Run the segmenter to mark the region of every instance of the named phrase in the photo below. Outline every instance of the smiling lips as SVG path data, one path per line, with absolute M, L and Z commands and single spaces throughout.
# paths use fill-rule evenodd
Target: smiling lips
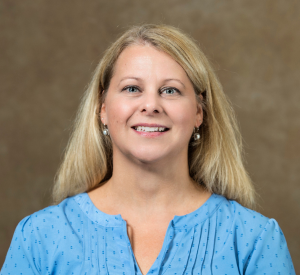
M 133 127 L 136 131 L 141 132 L 141 131 L 146 132 L 163 132 L 167 130 L 169 128 L 161 127 L 150 127 L 140 126 L 137 126 Z
M 162 125 L 154 124 L 139 124 L 132 127 L 132 129 L 134 129 L 136 133 L 137 133 L 143 136 L 150 137 L 156 137 L 161 135 L 169 130 L 170 129 Z
M 139 132 L 164 132 L 170 130 L 166 126 L 158 124 L 157 124 L 140 123 L 133 126 L 131 127 L 135 130 Z

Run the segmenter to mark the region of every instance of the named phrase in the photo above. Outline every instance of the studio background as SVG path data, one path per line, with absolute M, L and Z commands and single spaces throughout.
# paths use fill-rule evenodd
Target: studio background
M 94 70 L 104 51 L 128 26 L 141 23 L 165 23 L 178 27 L 193 36 L 211 61 L 236 112 L 244 141 L 246 166 L 260 196 L 257 210 L 266 216 L 277 220 L 285 235 L 296 270 L 300 274 L 300 217 L 300 91 L 300 1 L 254 0 L 250 1 L 230 0 L 226 1 L 214 0 L 150 0 L 121 0 L 53 1 L 39 0 L 6 1 L 0 0 L 0 173 L 1 177 L 0 194 L 0 268 L 3 263 L 16 225 L 22 218 L 51 204 L 51 192 L 54 176 L 59 166 L 81 98 Z

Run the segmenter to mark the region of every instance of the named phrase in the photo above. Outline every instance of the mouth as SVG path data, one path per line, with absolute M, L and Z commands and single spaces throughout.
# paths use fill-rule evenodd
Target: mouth
M 137 131 L 140 132 L 147 132 L 151 133 L 156 132 L 165 132 L 169 130 L 169 128 L 163 127 L 154 127 L 138 126 L 133 126 L 132 128 Z

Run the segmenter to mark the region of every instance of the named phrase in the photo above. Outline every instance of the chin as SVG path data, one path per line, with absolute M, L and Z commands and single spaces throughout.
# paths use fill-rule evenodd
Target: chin
M 163 152 L 163 150 L 162 149 L 158 150 L 159 149 L 150 148 L 150 150 L 145 150 L 139 149 L 141 150 L 135 150 L 135 151 L 130 153 L 131 158 L 139 162 L 139 163 L 148 164 L 153 164 L 153 163 L 161 161 L 163 159 L 168 158 L 168 156 L 167 152 Z
M 153 164 L 158 163 L 160 159 L 154 158 L 149 159 L 151 158 L 140 158 L 138 159 L 137 157 L 137 160 L 140 164 L 149 165 Z
M 164 157 L 160 155 L 161 156 L 151 155 L 152 154 L 144 155 L 141 154 L 137 155 L 132 155 L 132 158 L 136 160 L 138 162 L 144 164 L 153 164 L 160 161 L 160 160 L 164 159 Z

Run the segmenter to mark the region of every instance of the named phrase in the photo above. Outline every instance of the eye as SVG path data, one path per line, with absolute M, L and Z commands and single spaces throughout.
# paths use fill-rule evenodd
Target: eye
M 167 95 L 179 94 L 180 93 L 179 90 L 176 89 L 176 88 L 166 87 L 168 88 L 164 88 L 161 93 L 163 93 Z
M 133 86 L 128 86 L 122 89 L 124 90 L 121 91 L 128 91 L 130 93 L 134 93 L 139 92 L 139 89 L 137 87 Z

